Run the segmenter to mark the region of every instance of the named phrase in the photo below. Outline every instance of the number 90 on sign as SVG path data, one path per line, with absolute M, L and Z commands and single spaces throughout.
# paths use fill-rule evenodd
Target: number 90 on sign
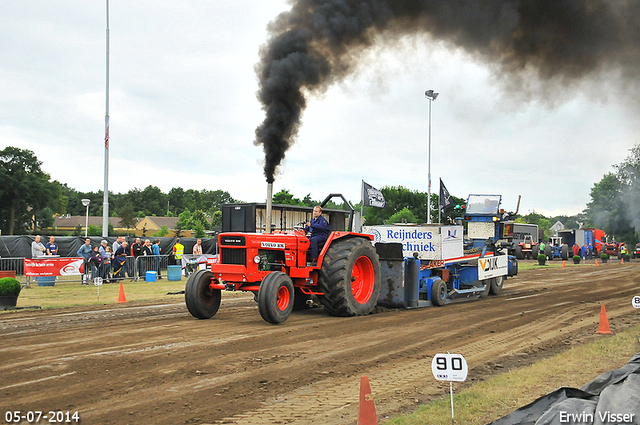
M 453 381 L 460 382 L 465 381 L 468 373 L 468 366 L 466 361 L 462 355 L 458 354 L 448 354 L 436 354 L 432 361 L 432 373 L 437 380 L 446 381 Z

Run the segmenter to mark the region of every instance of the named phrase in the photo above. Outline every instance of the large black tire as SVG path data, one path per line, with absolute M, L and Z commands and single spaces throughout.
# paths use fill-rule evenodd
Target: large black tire
M 504 276 L 499 276 L 491 279 L 490 290 L 490 294 L 493 295 L 498 295 L 501 293 L 503 286 L 504 280 Z
M 568 260 L 569 258 L 569 249 L 568 245 L 565 244 L 561 246 L 561 259 L 564 260 Z
M 487 298 L 491 289 L 492 279 L 487 279 L 479 281 L 483 284 L 484 288 L 483 292 L 481 293 L 480 294 L 480 298 Z
M 318 285 L 319 289 L 324 295 L 318 297 L 327 312 L 332 315 L 344 317 L 370 314 L 376 306 L 380 294 L 381 286 L 380 266 L 378 254 L 369 240 L 358 237 L 345 239 L 340 239 L 333 241 L 325 254 L 319 274 Z
M 553 259 L 553 251 L 551 246 L 550 245 L 546 245 L 544 251 L 544 253 L 550 261 L 551 260 Z
M 189 312 L 195 317 L 199 319 L 208 319 L 214 316 L 217 312 L 219 308 L 221 300 L 221 290 L 217 289 L 211 289 L 209 286 L 214 275 L 210 271 L 204 270 L 200 270 L 190 275 L 185 286 L 185 301 Z
M 438 306 L 443 306 L 446 301 L 447 290 L 446 283 L 441 279 L 437 279 L 432 282 L 431 288 L 431 301 L 433 305 Z
M 537 257 L 539 253 L 540 249 L 538 245 L 532 246 L 531 257 L 533 260 L 537 260 Z
M 266 321 L 273 324 L 280 324 L 287 320 L 291 314 L 294 306 L 294 288 L 291 278 L 283 272 L 276 271 L 268 274 L 261 283 L 258 293 L 258 306 L 261 317 Z
M 518 260 L 523 260 L 524 258 L 523 248 L 521 245 L 517 245 L 515 248 L 515 255 Z

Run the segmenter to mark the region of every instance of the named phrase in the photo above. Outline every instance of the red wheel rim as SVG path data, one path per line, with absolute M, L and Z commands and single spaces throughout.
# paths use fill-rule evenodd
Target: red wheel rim
M 365 256 L 361 256 L 356 261 L 353 267 L 351 275 L 351 288 L 355 301 L 361 304 L 368 302 L 373 292 L 375 283 L 375 274 L 373 265 L 370 259 Z
M 278 291 L 277 296 L 276 304 L 279 310 L 281 311 L 285 311 L 289 305 L 290 295 L 288 288 L 285 286 L 281 286 Z

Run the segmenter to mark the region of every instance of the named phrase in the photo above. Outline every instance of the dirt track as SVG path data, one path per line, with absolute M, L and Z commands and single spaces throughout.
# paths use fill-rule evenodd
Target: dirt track
M 220 312 L 211 320 L 197 320 L 190 316 L 181 297 L 168 304 L 126 304 L 105 306 L 99 309 L 74 309 L 12 312 L 0 315 L 0 404 L 3 421 L 6 410 L 78 411 L 83 424 L 200 424 L 223 423 L 248 424 L 356 424 L 360 375 L 369 376 L 379 419 L 412 409 L 415 404 L 443 396 L 449 387 L 436 382 L 431 373 L 431 356 L 447 350 L 465 355 L 470 368 L 467 384 L 515 366 L 522 366 L 574 344 L 593 339 L 598 323 L 601 302 L 605 304 L 613 332 L 637 323 L 637 313 L 631 306 L 631 296 L 640 295 L 640 263 L 521 272 L 506 282 L 502 295 L 481 300 L 415 310 L 386 310 L 366 317 L 344 318 L 329 317 L 319 308 L 294 313 L 285 324 L 276 327 L 263 321 L 250 294 L 224 294 Z

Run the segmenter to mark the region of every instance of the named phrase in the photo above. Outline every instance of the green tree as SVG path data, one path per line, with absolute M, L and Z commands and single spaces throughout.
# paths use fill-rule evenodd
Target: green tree
M 409 209 L 405 207 L 404 209 L 394 214 L 388 219 L 386 220 L 386 224 L 401 223 L 417 223 L 417 219 L 413 213 Z
M 159 231 L 152 235 L 155 237 L 163 237 L 169 234 L 169 233 L 168 229 L 166 225 L 162 225 Z
M 127 202 L 123 207 L 118 210 L 118 215 L 120 218 L 119 225 L 124 228 L 129 229 L 134 228 L 137 222 L 136 214 L 131 203 Z
M 211 222 L 211 227 L 213 230 L 213 228 L 222 226 L 222 213 L 221 211 L 217 211 L 213 214 Z
M 185 209 L 182 213 L 180 213 L 178 217 L 178 221 L 176 225 L 178 230 L 178 228 L 182 230 L 187 229 L 193 229 L 195 224 L 191 213 L 189 209 Z
M 55 221 L 53 210 L 49 207 L 45 207 L 34 214 L 34 228 L 42 229 L 52 227 Z
M 296 205 L 302 205 L 300 199 L 296 198 L 290 193 L 288 189 L 282 189 L 281 191 L 273 195 L 272 200 L 273 204 Z
M 194 236 L 197 238 L 201 238 L 205 236 L 206 235 L 204 226 L 199 222 L 197 223 L 196 223 L 193 230 L 194 230 Z
M 0 151 L 0 221 L 3 233 L 13 235 L 16 230 L 23 231 L 33 221 L 31 211 L 38 211 L 49 206 L 54 212 L 62 212 L 63 204 L 61 185 L 56 181 L 50 181 L 50 176 L 41 170 L 41 163 L 32 151 L 12 147 L 8 147 Z
M 210 225 L 210 224 L 203 210 L 197 209 L 192 215 L 192 222 L 194 227 L 192 228 L 197 231 L 197 226 L 198 226 L 202 227 L 203 231 L 209 229 Z
M 381 208 L 365 207 L 364 211 L 365 221 L 366 225 L 371 225 L 382 224 L 389 219 L 392 215 L 401 211 L 406 208 L 415 216 L 417 221 L 422 223 L 426 222 L 426 193 L 417 191 L 413 191 L 402 186 L 395 187 L 384 187 L 380 189 L 387 203 L 387 208 Z M 435 217 L 437 222 L 437 196 L 432 195 L 432 214 L 435 210 Z

